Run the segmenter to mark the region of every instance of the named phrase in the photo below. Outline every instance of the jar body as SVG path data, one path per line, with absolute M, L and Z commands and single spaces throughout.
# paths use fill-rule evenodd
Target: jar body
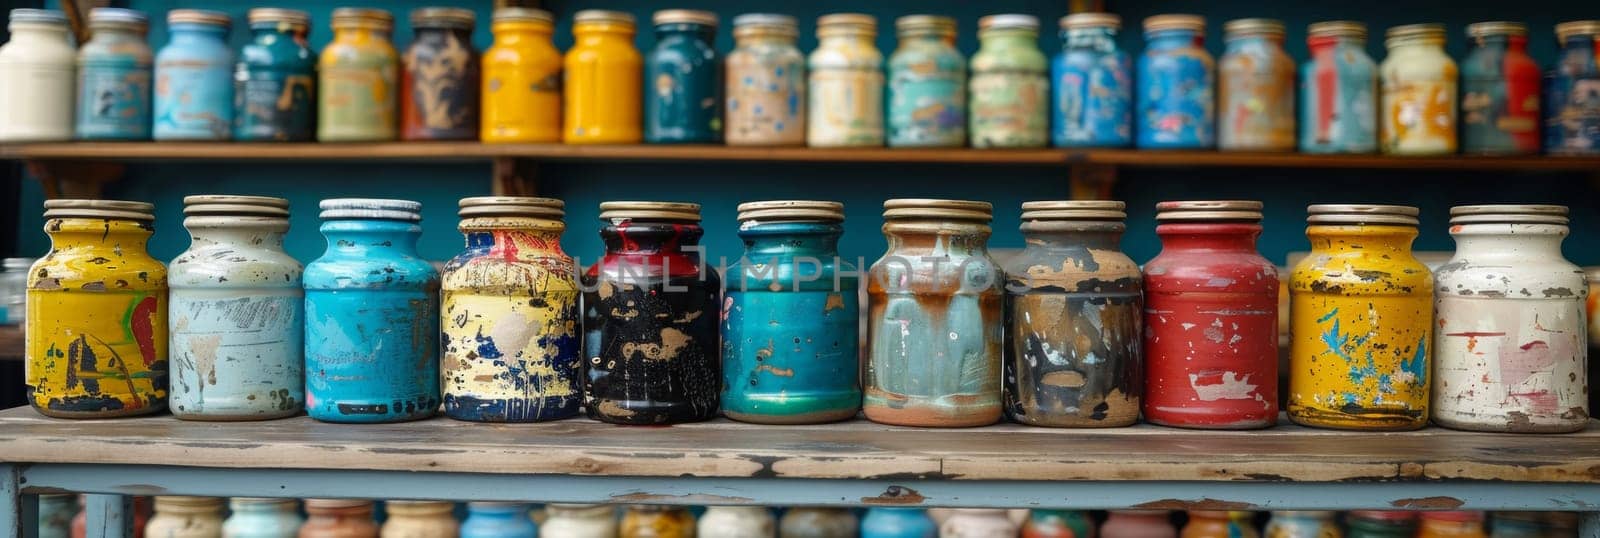
M 1209 149 L 1215 146 L 1215 87 L 1214 60 L 1201 44 L 1201 36 L 1191 31 L 1164 31 L 1150 35 L 1145 51 L 1137 63 L 1136 130 L 1138 148 L 1146 149 Z
M 795 46 L 794 38 L 743 38 L 726 59 L 726 144 L 737 146 L 799 146 L 806 142 L 807 77 L 804 57 Z
M 439 325 L 438 308 L 439 276 L 432 266 L 418 255 L 414 247 L 422 229 L 416 223 L 378 220 L 331 220 L 321 226 L 329 248 L 304 270 L 305 310 L 306 408 L 311 418 L 331 422 L 360 423 L 396 422 L 431 417 L 439 405 Z
M 575 262 L 560 248 L 561 222 L 523 217 L 479 217 L 462 221 L 468 248 L 445 266 L 442 276 L 442 310 L 438 316 L 445 340 L 442 361 L 444 412 L 452 418 L 488 422 L 528 422 L 573 417 L 581 404 L 579 292 Z
M 451 513 L 447 511 L 437 513 L 419 514 L 395 514 L 392 508 L 380 530 L 379 538 L 429 538 L 452 537 L 459 535 L 459 526 Z
M 552 143 L 561 140 L 562 55 L 554 46 L 550 28 L 547 24 L 502 22 L 494 25 L 495 44 L 484 53 L 482 60 L 482 123 L 480 136 L 483 142 L 519 142 Z
M 1417 529 L 1416 538 L 1485 538 L 1485 534 L 1481 520 L 1459 521 L 1423 517 Z
M 1034 509 L 1029 511 L 1028 519 L 1023 522 L 1020 534 L 1021 538 L 1094 538 L 1095 534 L 1092 521 L 1085 512 L 1068 510 Z
M 1458 73 L 1456 64 L 1445 54 L 1441 43 L 1404 43 L 1390 47 L 1389 54 L 1381 65 L 1382 89 L 1382 148 L 1384 153 L 1396 155 L 1432 155 L 1453 154 L 1457 149 L 1457 95 Z
M 152 135 L 155 140 L 227 141 L 231 138 L 234 112 L 233 79 L 234 59 L 227 41 L 227 28 L 222 26 L 179 23 L 171 26 L 172 40 L 157 53 L 154 70 L 155 88 L 153 107 L 154 124 Z
M 1140 511 L 1111 511 L 1099 530 L 1099 537 L 1104 538 L 1176 538 L 1177 532 L 1173 526 L 1167 512 L 1163 511 L 1150 512 Z
M 1179 534 L 1179 538 L 1259 538 L 1259 534 L 1248 518 L 1250 512 L 1228 512 L 1190 511 L 1188 521 Z
M 1433 417 L 1436 423 L 1456 429 L 1505 432 L 1566 432 L 1584 429 L 1588 422 L 1586 311 L 1587 289 L 1582 270 L 1562 257 L 1560 243 L 1569 231 L 1565 226 L 1546 224 L 1471 224 L 1451 226 L 1459 247 L 1450 262 L 1438 269 L 1435 297 L 1438 322 L 1434 351 Z
M 102 28 L 95 30 L 91 39 L 80 48 L 77 59 L 77 88 L 75 138 L 81 140 L 115 140 L 136 141 L 149 139 L 151 127 L 151 86 L 153 55 L 143 33 L 130 30 Z
M 858 532 L 858 520 L 850 509 L 837 508 L 795 507 L 785 512 L 779 524 L 779 535 L 783 538 L 854 538 Z
M 650 89 L 644 101 L 644 140 L 650 143 L 715 143 L 721 141 L 722 121 L 721 117 L 722 63 L 712 43 L 715 37 L 714 28 L 698 24 L 674 23 L 657 27 L 658 43 L 645 60 L 645 80 L 649 81 Z
M 401 135 L 403 140 L 475 140 L 479 129 L 480 60 L 471 43 L 471 29 L 416 28 L 414 39 L 404 55 L 404 69 L 401 74 Z
M 811 147 L 871 147 L 884 145 L 883 112 L 883 94 L 884 82 L 882 54 L 874 47 L 870 34 L 850 34 L 822 37 L 818 47 L 809 57 L 809 98 L 806 142 Z
M 1037 47 L 1035 32 L 1015 29 L 995 29 L 982 34 L 980 50 L 972 57 L 972 77 L 970 81 L 970 132 L 974 148 L 1035 148 L 1047 146 L 1049 141 L 1049 93 L 1048 61 Z
M 1019 535 L 1019 526 L 1008 517 L 1005 510 L 997 509 L 954 509 L 949 517 L 944 520 L 940 526 L 940 538 L 1009 538 Z
M 397 138 L 396 104 L 399 84 L 398 54 L 390 42 L 389 32 L 365 28 L 341 28 L 335 30 L 335 38 L 321 53 L 318 68 L 317 100 L 317 138 L 323 142 L 369 142 L 390 141 Z
M 1475 46 L 1461 65 L 1462 87 L 1461 150 L 1468 154 L 1507 155 L 1530 155 L 1539 153 L 1541 137 L 1540 127 L 1541 71 L 1536 62 L 1526 53 L 1526 36 L 1492 35 L 1474 38 Z
M 281 24 L 264 24 L 253 27 L 255 35 L 253 41 L 242 48 L 234 76 L 234 90 L 235 108 L 233 136 L 236 141 L 264 141 L 307 142 L 315 140 L 315 97 L 316 56 L 308 46 L 304 29 Z
M 570 144 L 609 143 L 638 143 L 641 139 L 642 57 L 634 47 L 631 26 L 624 30 L 614 23 L 584 23 L 573 26 L 576 43 L 565 56 L 564 142 Z
M 1318 516 L 1311 515 L 1287 514 L 1280 512 L 1274 512 L 1265 528 L 1264 538 L 1341 538 L 1343 533 L 1339 527 L 1334 521 L 1331 514 Z
M 1365 49 L 1365 41 L 1334 37 L 1312 37 L 1310 41 L 1311 59 L 1303 65 L 1301 72 L 1300 149 L 1302 153 L 1372 153 L 1377 151 L 1378 68 Z
M 860 409 L 858 330 L 859 321 L 857 268 L 840 260 L 836 246 L 843 229 L 839 224 L 808 222 L 759 222 L 742 225 L 740 233 L 747 247 L 742 259 L 727 269 L 727 299 L 723 305 L 722 406 L 724 416 L 744 422 L 779 424 L 821 423 L 853 418 Z
M 1434 280 L 1428 269 L 1412 255 L 1411 243 L 1418 233 L 1415 227 L 1392 225 L 1311 225 L 1307 231 L 1313 251 L 1294 268 L 1290 283 L 1291 305 L 1290 391 L 1287 416 L 1299 424 L 1325 428 L 1376 430 L 1418 429 L 1427 423 L 1431 376 Z
M 0 85 L 0 142 L 64 141 L 73 137 L 76 51 L 70 41 L 65 24 L 11 23 L 11 40 L 0 47 L 0 79 L 7 81 Z
M 962 147 L 966 142 L 965 91 L 966 71 L 965 60 L 952 44 L 933 33 L 902 36 L 899 47 L 889 58 L 888 77 L 887 142 L 890 147 Z
M 616 536 L 620 538 L 695 538 L 695 518 L 685 507 L 631 507 L 625 511 L 620 526 L 620 531 Z
M 927 514 L 926 510 L 915 508 L 870 507 L 861 521 L 860 538 L 936 538 L 938 534 L 938 526 Z
M 223 519 L 220 512 L 168 513 L 157 510 L 145 526 L 144 535 L 151 538 L 216 538 L 223 534 Z
M 150 256 L 145 247 L 153 229 L 149 222 L 93 218 L 61 218 L 48 220 L 45 229 L 52 242 L 52 250 L 32 266 L 28 276 L 26 336 L 27 347 L 26 386 L 29 403 L 43 415 L 61 418 L 107 418 L 155 413 L 167 409 L 168 375 L 168 296 L 166 267 Z
M 1545 82 L 1545 147 L 1549 153 L 1563 155 L 1600 155 L 1600 99 L 1595 99 L 1592 93 L 1581 89 L 1600 84 L 1600 39 L 1591 34 L 1571 36 L 1564 43 L 1557 61 Z
M 1410 518 L 1402 519 L 1382 519 L 1355 517 L 1347 515 L 1347 538 L 1413 538 L 1416 534 L 1417 526 L 1415 520 Z
M 614 508 L 610 505 L 547 505 L 547 518 L 539 527 L 539 536 L 546 538 L 617 538 L 619 527 Z
M 538 534 L 537 525 L 528 517 L 529 506 L 521 503 L 494 504 L 493 506 L 482 506 L 477 503 L 469 503 L 467 517 L 460 525 L 460 538 L 536 538 Z
M 294 503 L 260 505 L 243 508 L 235 504 L 232 513 L 223 523 L 222 538 L 295 538 L 304 522 L 295 508 Z
M 379 527 L 373 520 L 372 510 L 370 506 L 361 508 L 348 508 L 332 509 L 325 513 L 308 510 L 308 517 L 298 534 L 298 538 L 379 538 Z
M 1217 128 L 1219 149 L 1249 151 L 1293 151 L 1296 146 L 1295 107 L 1295 62 L 1283 49 L 1281 37 L 1253 35 L 1230 40 L 1219 64 L 1219 100 L 1223 115 Z
M 708 506 L 697 522 L 696 536 L 700 538 L 721 538 L 725 537 L 752 538 L 771 538 L 775 536 L 776 523 L 770 509 L 760 506 Z
M 1134 88 L 1131 60 L 1116 44 L 1116 32 L 1108 27 L 1065 30 L 1066 44 L 1062 52 L 1055 57 L 1051 65 L 1051 75 L 1054 85 L 1052 142 L 1056 147 L 1096 147 L 1117 148 L 1130 146 L 1133 141 L 1133 114 Z

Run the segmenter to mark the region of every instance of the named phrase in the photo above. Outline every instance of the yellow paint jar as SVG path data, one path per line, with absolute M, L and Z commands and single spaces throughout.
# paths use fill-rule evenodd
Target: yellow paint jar
M 598 10 L 583 10 L 575 14 L 573 31 L 576 45 L 565 55 L 564 142 L 570 144 L 616 144 L 639 143 L 642 138 L 642 57 L 633 44 L 635 25 L 633 17 L 625 12 Z
M 497 9 L 494 14 L 492 29 L 495 41 L 482 57 L 481 138 L 483 142 L 559 142 L 561 138 L 561 82 L 563 57 L 552 41 L 553 19 L 549 12 L 531 8 L 509 7 Z

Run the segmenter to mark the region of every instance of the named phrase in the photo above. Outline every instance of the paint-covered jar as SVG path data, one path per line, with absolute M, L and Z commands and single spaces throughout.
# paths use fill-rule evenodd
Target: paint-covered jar
M 766 14 L 745 14 L 733 18 L 735 47 L 726 58 L 726 100 L 724 141 L 731 146 L 802 146 L 806 139 L 806 87 L 805 58 L 796 47 L 798 32 L 796 20 L 788 15 Z
M 70 40 L 67 18 L 60 11 L 22 8 L 11 10 L 8 27 L 11 39 L 0 48 L 0 85 L 0 142 L 68 141 L 73 136 L 74 88 L 76 52 Z
M 1485 538 L 1486 534 L 1483 527 L 1484 513 L 1477 511 L 1422 511 L 1419 516 L 1416 538 Z
M 431 417 L 439 405 L 439 273 L 417 253 L 421 204 L 415 201 L 371 199 L 330 199 L 320 202 L 321 231 L 328 244 L 323 254 L 304 268 L 305 310 L 306 407 L 310 417 L 327 422 L 358 423 L 396 422 Z
M 418 500 L 391 500 L 384 503 L 386 518 L 380 530 L 380 538 L 430 538 L 453 537 L 459 535 L 459 526 L 453 514 L 455 503 L 446 501 Z
M 1434 350 L 1433 421 L 1449 428 L 1496 432 L 1569 432 L 1583 429 L 1589 423 L 1586 318 L 1587 286 L 1583 270 L 1562 257 L 1562 242 L 1569 233 L 1567 207 L 1551 205 L 1482 205 L 1452 207 L 1450 232 L 1458 244 L 1452 259 L 1436 272 L 1435 308 L 1437 321 Z
M 1600 86 L 1600 20 L 1581 20 L 1561 23 L 1555 26 L 1555 32 L 1561 45 L 1561 51 L 1545 82 L 1546 90 L 1544 108 L 1545 147 L 1548 153 L 1555 155 L 1600 155 L 1600 99 L 1595 98 L 1594 92 L 1583 89 Z
M 1353 511 L 1345 513 L 1346 538 L 1413 538 L 1416 530 L 1416 512 L 1392 510 L 1393 511 Z
M 1145 264 L 1145 382 L 1142 410 L 1147 421 L 1161 425 L 1214 429 L 1248 429 L 1275 425 L 1278 413 L 1278 304 L 1279 282 L 1276 267 L 1257 251 L 1262 204 L 1256 201 L 1177 201 L 1157 203 L 1157 233 L 1163 245 L 1160 253 Z
M 45 231 L 51 238 L 51 250 L 29 269 L 26 305 L 26 360 L 24 377 L 29 403 L 43 415 L 60 418 L 106 418 L 147 414 L 166 410 L 168 385 L 167 274 L 165 266 L 150 256 L 146 247 L 153 230 L 153 206 L 149 203 L 105 200 L 48 200 L 44 202 Z
M 1127 147 L 1133 142 L 1133 85 L 1132 64 L 1129 55 L 1118 47 L 1116 40 L 1121 28 L 1121 18 L 1115 14 L 1090 12 L 1068 15 L 1059 20 L 1064 46 L 1051 62 L 1054 97 L 1052 101 L 1052 143 L 1058 147 Z
M 1002 415 L 1001 383 L 1003 326 L 1002 321 L 1003 283 L 1001 271 L 988 252 L 992 206 L 987 202 L 921 199 L 892 199 L 885 202 L 883 233 L 888 243 L 887 251 L 868 270 L 869 311 L 864 409 L 867 419 L 882 423 L 908 426 L 961 427 L 989 425 Z
M 1142 373 L 1143 282 L 1139 266 L 1119 248 L 1125 228 L 1125 203 L 1113 201 L 1036 201 L 1022 204 L 1021 229 L 1027 247 L 1007 261 L 1005 323 L 1007 338 L 1004 367 L 1005 406 L 1013 421 L 1031 425 L 1065 427 L 1109 427 L 1130 425 L 1137 422 L 1144 379 Z
M 1538 65 L 1527 52 L 1527 29 L 1523 23 L 1498 21 L 1471 24 L 1466 28 L 1473 49 L 1461 63 L 1461 151 L 1468 154 L 1507 155 L 1538 154 L 1542 137 L 1540 108 L 1542 73 Z
M 482 56 L 481 113 L 481 140 L 486 143 L 559 142 L 561 135 L 561 78 L 563 57 L 552 41 L 554 18 L 548 11 L 521 7 L 501 7 L 494 11 L 492 27 L 495 42 Z
M 809 97 L 806 142 L 811 147 L 864 147 L 881 146 L 884 142 L 883 90 L 884 86 L 883 57 L 874 44 L 876 33 L 876 19 L 869 15 L 856 13 L 839 13 L 820 17 L 817 22 L 818 47 L 808 57 Z
M 298 502 L 294 499 L 270 498 L 252 498 L 236 497 L 229 500 L 231 513 L 224 523 L 221 538 L 295 538 L 304 522 L 298 511 Z
M 1457 64 L 1444 52 L 1445 32 L 1442 24 L 1414 24 L 1389 28 L 1386 33 L 1387 56 L 1380 66 L 1382 86 L 1380 111 L 1381 121 L 1381 148 L 1386 155 L 1431 155 L 1452 154 L 1457 150 L 1458 79 Z
M 466 237 L 466 251 L 449 261 L 441 275 L 442 305 L 438 314 L 444 340 L 442 363 L 444 414 L 456 419 L 492 422 L 530 422 L 575 416 L 582 401 L 579 293 L 575 261 L 561 249 L 560 238 L 565 229 L 563 203 L 556 199 L 516 197 L 473 197 L 460 200 L 460 229 Z
M 539 535 L 548 538 L 614 538 L 618 535 L 619 527 L 615 508 L 611 505 L 565 504 L 548 504 L 545 508 L 547 516 L 540 526 Z
M 1405 206 L 1352 204 L 1325 204 L 1308 206 L 1307 232 L 1312 251 L 1294 267 L 1290 283 L 1290 332 L 1288 417 L 1296 423 L 1316 427 L 1361 430 L 1406 430 L 1427 425 L 1431 376 L 1434 278 L 1427 267 L 1413 256 L 1411 244 L 1418 234 L 1418 208 Z
M 1037 46 L 1039 20 L 1031 15 L 1004 14 L 985 16 L 979 20 L 980 49 L 972 56 L 969 86 L 969 130 L 974 148 L 1035 148 L 1047 146 L 1050 138 L 1049 119 L 1050 93 L 1049 62 Z
M 38 517 L 37 538 L 69 538 L 71 534 L 71 522 L 79 509 L 76 494 L 64 493 L 66 494 L 39 494 L 38 499 Z
M 391 43 L 394 18 L 387 10 L 368 8 L 337 8 L 332 15 L 333 40 L 321 52 L 318 66 L 317 101 L 317 139 L 323 142 L 374 142 L 395 140 L 398 134 L 396 111 L 400 79 L 398 54 Z
M 1372 153 L 1377 151 L 1378 66 L 1366 52 L 1367 28 L 1363 23 L 1351 21 L 1328 21 L 1310 24 L 1307 42 L 1312 56 L 1301 68 L 1300 137 L 1299 147 L 1302 153 Z
M 875 507 L 867 508 L 860 525 L 860 538 L 938 538 L 938 525 L 928 515 L 926 509 L 901 507 Z
M 714 45 L 718 19 L 714 13 L 696 10 L 673 9 L 658 11 L 652 17 L 657 40 L 656 45 L 644 59 L 645 80 L 649 87 L 644 99 L 644 140 L 649 143 L 715 143 L 721 141 L 722 123 L 722 64 Z
M 1283 49 L 1285 30 L 1282 22 L 1270 19 L 1251 18 L 1228 21 L 1224 26 L 1226 49 L 1218 64 L 1218 96 L 1220 112 L 1217 129 L 1218 148 L 1222 150 L 1255 151 L 1293 151 L 1296 146 L 1295 90 L 1296 66 L 1294 60 Z
M 1555 534 L 1556 529 L 1549 527 L 1546 512 L 1520 512 L 1498 511 L 1491 513 L 1489 538 L 1542 538 L 1558 536 L 1571 536 L 1571 533 Z
M 854 538 L 858 532 L 858 519 L 849 508 L 793 507 L 785 511 L 779 523 L 779 536 L 783 538 Z
M 402 140 L 475 140 L 480 127 L 479 110 L 481 92 L 479 56 L 471 41 L 476 21 L 474 12 L 469 9 L 451 7 L 424 7 L 413 10 L 409 16 L 414 33 L 413 40 L 402 56 L 403 67 L 400 86 L 401 136 Z
M 249 196 L 202 195 L 184 197 L 184 223 L 192 243 L 169 264 L 169 325 L 172 384 L 169 407 L 176 418 L 191 420 L 264 420 L 298 415 L 304 405 L 302 265 L 283 250 L 284 239 L 290 225 L 287 199 Z
M 1094 525 L 1086 512 L 1071 510 L 1033 509 L 1028 511 L 1028 517 L 1021 526 L 1020 538 L 1095 538 Z
M 307 43 L 311 19 L 306 12 L 280 8 L 257 8 L 249 11 L 248 18 L 253 37 L 241 50 L 234 74 L 234 95 L 235 103 L 233 135 L 235 141 L 267 141 L 306 142 L 314 140 L 316 56 Z
M 1019 532 L 1019 525 L 1010 519 L 1005 509 L 952 509 L 950 514 L 940 525 L 940 538 L 1003 538 L 1017 536 Z
M 617 144 L 638 143 L 642 138 L 642 57 L 634 46 L 635 23 L 633 16 L 625 12 L 598 10 L 581 10 L 574 15 L 573 32 L 576 44 L 565 55 L 564 66 L 565 71 L 563 141 L 569 144 Z
M 219 538 L 223 531 L 223 512 L 226 499 L 209 497 L 158 496 L 154 497 L 154 513 L 145 525 L 144 536 L 152 538 Z
M 1142 149 L 1209 149 L 1215 146 L 1215 77 L 1214 60 L 1204 47 L 1205 20 L 1196 15 L 1156 15 L 1143 20 L 1146 47 L 1136 66 L 1136 85 L 1135 126 L 1137 146 Z
M 1188 520 L 1179 533 L 1179 538 L 1259 538 L 1260 534 L 1256 530 L 1252 521 L 1252 512 L 1242 511 L 1191 510 L 1187 512 Z
M 623 513 L 617 538 L 694 538 L 696 530 L 695 517 L 686 507 L 661 505 L 629 505 Z
M 716 417 L 721 386 L 718 324 L 722 310 L 719 298 L 722 283 L 715 271 L 708 271 L 697 244 L 702 234 L 699 204 L 668 202 L 604 202 L 600 205 L 601 237 L 607 248 L 604 256 L 583 275 L 586 370 L 586 408 L 589 418 L 619 424 L 671 424 L 706 420 Z
M 762 506 L 707 506 L 697 522 L 695 535 L 699 538 L 715 538 L 730 537 L 753 538 L 774 538 L 776 530 L 776 522 L 769 508 Z
M 1343 533 L 1334 518 L 1335 513 L 1327 511 L 1272 511 L 1270 518 L 1264 530 L 1264 538 L 1341 538 Z
M 475 501 L 467 503 L 467 517 L 460 525 L 459 534 L 460 538 L 535 538 L 539 535 L 537 526 L 529 516 L 531 504 L 518 502 Z
M 90 13 L 91 38 L 78 50 L 75 138 L 81 140 L 117 140 L 136 141 L 149 139 L 151 126 L 151 84 L 154 55 L 146 40 L 149 18 L 142 12 L 119 8 L 94 8 Z
M 962 147 L 966 140 L 966 72 L 965 59 L 955 47 L 956 21 L 950 17 L 930 15 L 908 15 L 895 20 L 899 47 L 888 57 L 887 142 L 890 147 Z
M 234 58 L 228 40 L 231 20 L 227 14 L 216 11 L 189 9 L 177 9 L 169 12 L 167 18 L 171 40 L 156 53 L 154 69 L 155 88 L 152 108 L 153 122 L 152 135 L 155 140 L 220 141 L 231 140 L 234 106 Z
M 1159 510 L 1111 510 L 1098 532 L 1100 538 L 1176 538 L 1177 531 L 1173 526 L 1168 512 Z
M 306 499 L 303 504 L 308 517 L 299 532 L 298 538 L 379 538 L 379 527 L 373 519 L 374 503 L 370 501 L 338 499 Z

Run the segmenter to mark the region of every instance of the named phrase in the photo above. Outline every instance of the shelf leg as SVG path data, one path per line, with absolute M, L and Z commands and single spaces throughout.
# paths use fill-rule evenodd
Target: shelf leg
M 1076 200 L 1110 200 L 1117 177 L 1117 170 L 1115 166 L 1095 164 L 1076 164 L 1071 166 L 1069 180 L 1071 199 Z
M 19 536 L 23 532 L 24 524 L 20 478 L 20 471 L 15 465 L 0 464 L 0 535 L 11 536 Z
M 1600 512 L 1590 511 L 1580 513 L 1579 538 L 1600 538 Z
M 492 193 L 496 196 L 536 196 L 538 192 L 538 166 L 533 160 L 510 157 L 498 157 L 493 160 L 493 176 Z
M 86 538 L 128 538 L 131 534 L 133 521 L 131 499 L 122 495 L 88 494 L 85 498 L 85 505 L 87 529 Z

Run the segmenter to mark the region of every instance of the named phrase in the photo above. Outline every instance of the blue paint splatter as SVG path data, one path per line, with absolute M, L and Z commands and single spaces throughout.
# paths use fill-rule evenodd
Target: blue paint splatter
M 1426 351 L 1426 337 L 1420 338 L 1413 355 L 1410 359 L 1403 360 L 1401 366 L 1403 370 L 1413 375 L 1415 379 L 1413 386 L 1420 388 L 1426 383 L 1427 370 Z
M 480 328 L 474 339 L 478 344 L 476 352 L 481 358 L 494 359 L 501 358 L 503 354 L 497 347 L 495 343 L 491 337 L 483 335 Z
M 1339 309 L 1335 308 L 1329 312 L 1325 315 L 1317 319 L 1317 323 L 1324 323 L 1333 318 L 1339 313 Z
M 1340 335 L 1340 324 L 1339 320 L 1335 319 L 1332 327 L 1328 330 L 1322 333 L 1321 338 L 1324 343 L 1332 353 L 1348 362 L 1354 362 L 1352 358 L 1345 352 L 1344 347 L 1349 341 L 1349 335 Z

